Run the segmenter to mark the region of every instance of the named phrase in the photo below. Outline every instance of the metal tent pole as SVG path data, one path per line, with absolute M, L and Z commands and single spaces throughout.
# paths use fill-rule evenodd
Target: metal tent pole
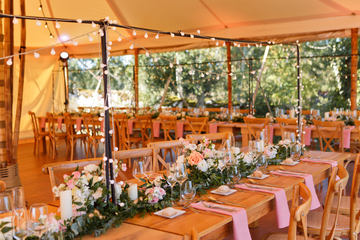
M 302 128 L 302 123 L 301 119 L 302 117 L 301 100 L 301 85 L 300 68 L 300 55 L 299 44 L 296 44 L 297 56 L 297 83 L 298 101 L 298 138 L 299 142 L 301 142 Z

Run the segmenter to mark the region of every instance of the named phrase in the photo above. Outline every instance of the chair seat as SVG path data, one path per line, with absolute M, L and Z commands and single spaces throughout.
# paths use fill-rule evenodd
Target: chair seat
M 323 212 L 312 211 L 308 213 L 307 220 L 307 224 L 308 228 L 319 229 L 319 231 L 320 231 L 322 220 Z M 346 216 L 342 215 L 339 215 L 338 217 L 336 229 L 337 231 L 339 230 L 344 231 L 349 230 L 350 226 L 350 218 Z M 328 223 L 327 230 L 331 230 L 334 224 L 336 214 L 331 213 L 329 219 Z
M 350 215 L 350 196 L 342 196 L 341 199 L 339 212 L 341 213 L 339 214 Z M 338 196 L 335 196 L 334 199 L 331 210 L 331 212 L 335 213 L 336 211 L 337 206 Z M 360 209 L 360 198 L 357 198 L 357 202 L 356 204 L 357 206 L 356 211 L 359 211 Z
M 76 138 L 85 138 L 89 135 L 85 134 L 74 134 L 73 137 Z
M 268 234 L 262 237 L 261 240 L 287 240 L 288 238 L 288 234 L 286 233 L 272 233 Z M 305 240 L 305 237 L 301 235 L 296 235 L 296 240 Z M 313 238 L 309 237 L 306 239 L 311 240 L 316 240 Z
M 60 137 L 58 138 L 65 137 L 67 136 L 67 133 L 55 133 L 55 137 Z
M 41 136 L 47 136 L 51 133 L 47 132 L 39 132 L 38 135 Z
M 135 142 L 133 143 L 138 143 L 142 141 L 142 138 L 140 137 L 130 137 L 130 142 L 132 143 Z M 125 139 L 124 141 L 126 141 Z

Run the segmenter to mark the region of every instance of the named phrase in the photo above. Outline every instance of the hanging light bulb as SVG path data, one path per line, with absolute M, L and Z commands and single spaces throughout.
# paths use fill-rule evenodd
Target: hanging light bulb
M 36 19 L 36 24 L 37 26 L 41 26 L 41 22 L 40 21 Z
M 79 44 L 75 41 L 73 41 L 73 45 L 76 46 Z
M 12 22 L 14 23 L 12 24 L 17 24 L 18 23 L 18 19 L 15 17 L 14 17 Z
M 94 37 L 96 34 L 97 36 L 97 32 L 93 32 Z
M 133 43 L 130 47 L 130 49 L 133 49 L 134 48 L 134 44 Z
M 111 50 L 111 46 L 108 46 L 107 49 L 108 50 L 110 51 Z
M 42 5 L 40 3 L 39 10 L 42 10 Z
M 60 28 L 60 24 L 56 21 L 55 27 L 58 29 Z
M 92 37 L 88 35 L 88 38 L 91 43 L 93 40 L 93 38 Z
M 185 33 L 181 31 L 180 33 L 182 37 L 183 35 L 184 37 Z
M 174 37 L 176 35 L 173 33 L 171 33 L 171 37 Z
M 35 58 L 39 58 L 40 56 L 40 54 L 36 52 L 34 52 L 34 56 Z
M 191 36 L 189 37 L 194 38 L 194 35 L 192 34 L 189 35 Z
M 82 24 L 82 19 L 77 19 L 76 21 L 80 24 L 81 22 Z
M 158 60 L 157 56 L 154 60 L 156 63 Z
M 46 21 L 45 24 L 45 28 L 49 27 L 48 26 Z
M 171 62 L 169 66 L 171 67 L 169 68 L 173 68 L 173 64 Z
M 216 78 L 218 81 L 220 78 L 220 76 L 218 74 Z
M 144 37 L 147 38 L 148 38 L 148 35 L 146 30 L 145 33 Z
M 100 36 L 104 36 L 104 33 L 101 29 L 100 34 Z
M 197 30 L 197 32 L 200 36 L 200 30 Z
M 114 31 L 117 29 L 115 28 L 117 27 L 113 26 L 110 28 Z
M 222 46 L 226 46 L 226 42 L 225 41 L 222 45 Z
M 53 34 L 51 32 L 50 34 L 50 38 L 53 38 Z
M 201 77 L 204 77 L 204 73 L 201 73 Z
M 55 55 L 56 53 L 53 47 L 50 53 L 51 55 Z
M 12 59 L 13 58 L 9 58 L 6 63 L 7 63 L 8 66 L 11 66 L 13 64 Z
M 250 44 L 248 44 L 247 47 L 250 48 Z
M 109 41 L 108 44 L 109 45 L 111 46 L 112 45 L 112 41 Z
M 137 36 L 135 35 L 137 34 L 135 30 L 133 30 L 133 34 L 132 32 L 133 36 Z
M 91 25 L 93 28 L 96 28 L 96 25 L 93 21 Z
M 120 43 L 122 40 L 122 39 L 120 35 L 119 38 L 117 39 Z
M 159 39 L 159 33 L 156 33 L 158 34 L 154 37 L 157 39 Z
M 233 78 L 235 81 L 237 79 L 236 75 L 234 75 Z
M 215 41 L 215 38 L 211 38 L 212 41 Z
M 217 40 L 216 42 L 216 46 L 219 46 L 219 44 Z

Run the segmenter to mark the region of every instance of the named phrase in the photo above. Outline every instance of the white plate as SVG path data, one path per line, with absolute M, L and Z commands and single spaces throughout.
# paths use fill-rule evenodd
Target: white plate
M 215 194 L 222 195 L 226 196 L 231 194 L 237 191 L 236 189 L 231 189 L 227 192 L 226 193 L 222 192 L 218 192 L 216 188 L 215 190 L 212 190 L 211 193 Z
M 247 178 L 252 179 L 256 179 L 261 180 L 266 178 L 270 176 L 271 175 L 262 174 L 262 177 L 255 177 L 252 175 L 247 176 Z
M 165 209 L 158 211 L 154 213 L 156 215 L 167 218 L 171 219 L 181 215 L 185 213 L 186 211 L 175 209 L 177 212 L 176 214 L 169 217 L 170 216 L 166 216 L 162 215 L 162 213 Z
M 291 164 L 282 162 L 280 162 L 280 165 L 284 165 L 293 166 L 298 164 L 299 162 L 300 161 L 296 161 L 292 163 Z

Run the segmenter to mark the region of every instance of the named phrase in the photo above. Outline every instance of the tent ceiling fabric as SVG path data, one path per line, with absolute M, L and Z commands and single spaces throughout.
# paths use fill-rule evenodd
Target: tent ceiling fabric
M 267 40 L 271 39 L 284 42 L 291 41 L 296 37 L 303 40 L 329 37 L 346 36 L 345 32 L 339 35 L 339 31 L 347 29 L 360 27 L 360 0 L 304 0 L 300 1 L 278 0 L 228 0 L 224 1 L 214 0 L 184 0 L 180 1 L 158 0 L 149 1 L 141 0 L 42 0 L 42 4 L 46 17 L 51 17 L 92 20 L 98 20 L 108 16 L 112 20 L 117 20 L 119 24 L 176 32 L 180 30 L 189 33 L 195 33 L 199 29 L 203 35 L 242 39 Z M 48 30 L 44 28 L 44 22 L 39 28 L 34 21 L 27 20 L 27 49 L 30 50 L 58 43 L 62 37 L 72 38 L 94 30 L 90 25 L 84 24 L 62 23 L 59 29 L 55 28 L 55 23 L 49 23 L 50 29 L 56 38 L 50 39 Z M 149 38 L 144 38 L 144 32 L 137 31 L 137 35 L 133 36 L 132 31 L 118 28 L 118 32 L 142 46 L 157 51 L 182 48 L 186 46 L 194 48 L 206 46 L 210 44 L 207 40 L 173 37 L 161 35 L 159 39 L 154 38 L 155 34 L 149 34 Z M 65 43 L 60 47 L 66 47 L 68 52 L 74 56 L 97 56 L 99 52 L 98 38 L 90 33 L 90 35 L 95 40 L 91 43 L 86 35 L 76 41 L 80 44 L 76 47 L 69 43 Z M 116 55 L 132 53 L 128 47 L 132 44 L 125 39 L 118 43 L 118 34 L 109 29 L 109 39 L 114 43 L 111 52 Z M 26 0 L 26 13 L 30 16 L 42 16 L 39 10 L 39 0 Z M 20 45 L 20 24 L 16 24 L 15 29 L 15 47 Z M 15 15 L 20 13 L 19 1 L 15 1 Z M 39 54 L 49 54 L 50 50 L 42 50 Z

